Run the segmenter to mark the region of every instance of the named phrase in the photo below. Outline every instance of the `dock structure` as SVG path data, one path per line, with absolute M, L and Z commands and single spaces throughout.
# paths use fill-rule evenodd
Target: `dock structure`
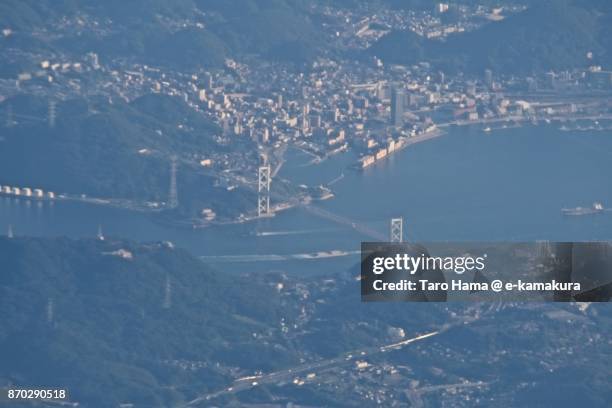
M 390 242 L 395 243 L 403 243 L 403 218 L 399 217 L 400 218 L 392 218 L 390 224 Z

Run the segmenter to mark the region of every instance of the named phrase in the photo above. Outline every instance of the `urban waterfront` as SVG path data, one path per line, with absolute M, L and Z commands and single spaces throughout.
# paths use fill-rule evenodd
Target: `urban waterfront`
M 593 202 L 612 203 L 611 173 L 612 138 L 609 131 L 560 131 L 557 124 L 503 129 L 487 132 L 475 127 L 451 128 L 445 136 L 415 145 L 363 171 L 350 168 L 355 159 L 350 152 L 318 164 L 309 164 L 310 158 L 297 151 L 287 152 L 291 156 L 278 175 L 298 183 L 313 185 L 330 183 L 336 197 L 314 205 L 383 233 L 388 234 L 390 217 L 404 217 L 404 239 L 417 241 L 488 240 L 500 241 L 561 240 L 603 240 L 612 238 L 612 212 L 576 217 L 562 216 L 560 209 L 565 207 L 590 206 Z M 369 239 L 350 227 L 317 217 L 299 208 L 278 213 L 275 217 L 242 224 L 226 225 L 194 230 L 167 227 L 158 223 L 148 214 L 71 202 L 38 202 L 2 197 L 0 201 L 0 226 L 6 231 L 11 224 L 15 235 L 94 237 L 100 224 L 105 235 L 144 241 L 166 240 L 224 268 L 230 264 L 258 261 L 258 268 L 279 267 L 284 259 L 292 264 L 319 262 L 323 265 L 348 266 L 356 261 L 360 242 Z M 319 260 L 300 260 L 308 256 L 289 259 L 287 255 L 314 254 L 328 250 Z

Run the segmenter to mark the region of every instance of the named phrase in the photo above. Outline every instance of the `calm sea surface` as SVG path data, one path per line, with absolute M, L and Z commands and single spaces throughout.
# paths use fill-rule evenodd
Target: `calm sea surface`
M 403 216 L 406 239 L 423 241 L 484 240 L 612 240 L 612 212 L 590 216 L 564 217 L 559 210 L 564 207 L 590 206 L 595 200 L 612 207 L 612 131 L 561 131 L 555 125 L 497 130 L 489 133 L 473 128 L 454 128 L 443 137 L 413 146 L 362 172 L 349 168 L 356 158 L 349 152 L 318 165 L 308 165 L 310 157 L 298 151 L 290 151 L 279 176 L 312 185 L 331 183 L 336 198 L 315 205 L 385 234 L 391 217 Z M 144 241 L 167 240 L 227 269 L 246 262 L 253 268 L 286 268 L 313 269 L 313 265 L 323 270 L 350 265 L 358 259 L 356 255 L 313 261 L 274 262 L 266 256 L 310 253 L 337 250 L 353 253 L 359 249 L 360 241 L 369 239 L 348 226 L 317 217 L 301 209 L 290 210 L 270 219 L 253 223 L 196 230 L 175 229 L 158 224 L 148 215 L 121 210 L 75 203 L 42 203 L 23 201 L 2 197 L 0 201 L 0 233 L 4 233 L 11 223 L 15 235 L 93 237 L 101 224 L 106 235 Z

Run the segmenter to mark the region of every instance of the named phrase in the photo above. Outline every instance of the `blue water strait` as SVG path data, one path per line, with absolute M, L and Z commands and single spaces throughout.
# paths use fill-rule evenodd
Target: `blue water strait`
M 453 128 L 442 137 L 412 146 L 363 171 L 350 168 L 356 158 L 349 152 L 316 165 L 308 164 L 311 158 L 298 151 L 288 151 L 287 161 L 278 176 L 311 185 L 331 183 L 335 198 L 314 204 L 387 235 L 390 217 L 403 216 L 405 239 L 423 241 L 462 241 L 466 240 L 529 241 L 541 239 L 560 240 L 612 240 L 612 211 L 594 215 L 573 217 L 563 216 L 560 208 L 592 205 L 594 201 L 601 201 L 606 208 L 612 206 L 612 136 L 609 131 L 560 131 L 556 125 L 502 129 L 487 133 L 475 128 Z M 229 264 L 227 256 L 299 254 L 338 250 L 347 252 L 350 256 L 303 262 L 320 262 L 329 267 L 347 265 L 355 261 L 360 242 L 370 239 L 350 227 L 321 218 L 299 208 L 280 213 L 273 218 L 239 225 L 219 226 L 198 230 L 171 228 L 155 222 L 150 215 L 111 208 L 66 202 L 31 202 L 2 197 L 0 201 L 0 229 L 3 234 L 11 224 L 15 235 L 94 237 L 100 224 L 105 235 L 144 241 L 168 240 L 210 261 Z M 269 258 L 251 259 L 274 264 Z

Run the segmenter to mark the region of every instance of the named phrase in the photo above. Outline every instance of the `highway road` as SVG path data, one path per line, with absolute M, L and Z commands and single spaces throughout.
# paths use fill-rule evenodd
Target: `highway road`
M 371 347 L 352 351 L 336 357 L 305 364 L 295 367 L 267 374 L 257 375 L 240 378 L 235 380 L 232 385 L 224 389 L 203 395 L 193 400 L 182 406 L 183 408 L 196 406 L 207 401 L 226 395 L 234 394 L 248 389 L 260 386 L 264 384 L 276 384 L 290 382 L 296 377 L 312 373 L 316 374 L 323 370 L 342 365 L 354 363 L 356 360 L 377 354 L 400 349 L 412 343 L 424 340 L 442 333 L 445 329 L 431 332 L 398 342 L 378 347 Z

